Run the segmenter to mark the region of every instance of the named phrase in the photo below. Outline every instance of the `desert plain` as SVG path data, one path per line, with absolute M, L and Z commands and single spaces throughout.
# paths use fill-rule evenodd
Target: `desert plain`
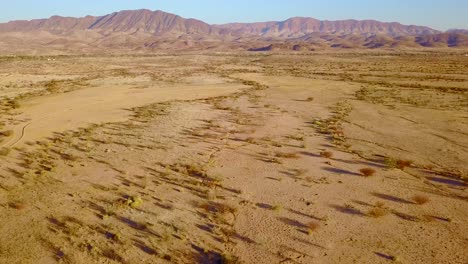
M 0 263 L 370 263 L 468 263 L 468 195 L 467 191 L 468 149 L 468 52 L 461 50 L 352 50 L 272 53 L 240 52 L 156 54 L 33 56 L 0 56 Z

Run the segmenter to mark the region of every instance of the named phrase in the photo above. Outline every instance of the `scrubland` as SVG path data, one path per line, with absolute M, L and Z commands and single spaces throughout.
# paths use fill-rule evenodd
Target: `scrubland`
M 467 246 L 468 96 L 468 60 L 464 52 L 363 52 L 341 51 L 316 53 L 238 53 L 167 55 L 0 57 L 0 263 L 392 263 L 467 263 Z

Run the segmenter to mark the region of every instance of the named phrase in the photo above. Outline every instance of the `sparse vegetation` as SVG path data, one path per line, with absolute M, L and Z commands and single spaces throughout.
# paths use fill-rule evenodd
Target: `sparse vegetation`
M 0 149 L 0 156 L 5 156 L 10 155 L 8 154 L 12 151 L 8 148 L 5 147 L 1 148 Z
M 299 155 L 296 153 L 292 153 L 280 152 L 276 152 L 275 156 L 279 158 L 295 159 L 299 158 Z
M 5 130 L 7 131 L 2 131 L 0 132 L 0 136 L 9 137 L 13 135 L 14 134 L 13 130 Z
M 98 125 L 48 135 L 50 139 L 35 136 L 37 128 L 56 124 L 28 118 L 42 98 L 12 97 L 25 106 L 15 111 L 7 97 L 0 97 L 0 143 L 13 153 L 0 159 L 0 184 L 5 212 L 3 225 L 13 239 L 0 241 L 7 252 L 0 259 L 13 263 L 25 256 L 31 259 L 50 259 L 51 252 L 58 262 L 141 262 L 206 263 L 237 263 L 239 258 L 252 262 L 251 255 L 241 251 L 247 248 L 257 257 L 257 250 L 270 249 L 273 244 L 289 246 L 274 249 L 271 259 L 313 263 L 315 254 L 325 252 L 330 260 L 352 261 L 351 257 L 361 253 L 375 262 L 397 260 L 390 253 L 396 246 L 384 236 L 374 250 L 383 250 L 381 255 L 355 247 L 356 252 L 346 255 L 342 246 L 368 239 L 378 225 L 391 227 L 394 234 L 416 237 L 421 226 L 428 225 L 438 235 L 423 245 L 425 250 L 436 250 L 447 241 L 460 241 L 464 234 L 456 211 L 464 194 L 464 172 L 454 154 L 462 153 L 461 124 L 440 123 L 425 131 L 412 130 L 420 140 L 406 144 L 411 137 L 399 133 L 424 125 L 428 118 L 415 111 L 410 114 L 397 108 L 401 102 L 412 108 L 424 107 L 424 113 L 434 119 L 445 116 L 435 111 L 448 108 L 451 114 L 463 108 L 464 93 L 450 88 L 450 93 L 428 90 L 433 82 L 449 82 L 450 77 L 460 79 L 453 87 L 465 87 L 465 61 L 434 52 L 434 57 L 409 51 L 395 54 L 388 50 L 370 55 L 360 51 L 358 60 L 353 52 L 309 55 L 260 54 L 238 55 L 234 54 L 158 55 L 112 55 L 95 58 L 90 55 L 59 59 L 47 69 L 47 79 L 42 76 L 44 62 L 35 57 L 11 60 L 2 68 L 9 78 L 19 78 L 23 71 L 9 71 L 9 66 L 32 63 L 36 82 L 0 81 L 0 93 L 9 84 L 8 93 L 20 93 L 32 89 L 42 90 L 39 95 L 71 91 L 72 81 L 63 79 L 82 75 L 93 81 L 90 90 L 111 89 L 105 93 L 113 97 L 114 87 L 128 91 L 125 114 L 131 120 L 114 122 L 104 120 Z M 450 254 L 418 255 L 421 243 L 407 240 L 407 247 L 395 249 L 403 259 L 442 262 L 457 262 Z M 429 205 L 420 208 L 415 204 L 427 204 L 430 200 L 406 196 L 405 183 L 418 193 L 434 195 Z M 336 237 L 336 228 L 348 223 L 362 231 Z M 136 105 L 146 104 L 152 100 L 169 100 L 174 89 L 178 100 L 132 108 L 134 98 L 142 98 Z M 431 153 L 425 132 L 435 133 L 440 151 Z M 25 217 L 40 224 L 25 229 L 15 223 Z M 338 84 L 332 89 L 307 89 L 328 80 Z M 347 85 L 365 86 L 354 100 Z M 447 251 L 462 252 L 458 243 L 447 243 Z M 391 63 L 410 58 L 414 67 Z M 352 175 L 378 176 L 382 169 L 382 177 L 360 180 Z M 166 88 L 161 99 L 150 86 Z M 437 197 L 442 197 L 447 210 L 441 213 Z M 45 250 L 20 251 L 28 245 Z M 430 96 L 439 97 L 440 107 L 429 100 Z M 77 112 L 70 124 L 83 121 Z M 403 87 L 414 82 L 424 82 L 421 86 Z M 286 84 L 277 80 L 286 75 L 290 78 Z M 251 78 L 256 81 L 239 80 L 232 76 Z M 275 84 L 272 90 L 258 82 Z M 452 115 L 453 123 L 461 121 L 460 116 Z M 446 232 L 447 225 L 461 232 Z M 384 166 L 405 169 L 386 171 Z M 369 114 L 387 118 L 369 119 Z M 211 92 L 205 94 L 205 80 Z M 266 250 L 264 261 L 271 261 Z M 49 78 L 61 78 L 47 84 Z M 422 143 L 425 151 L 417 151 Z M 405 158 L 414 158 L 415 165 Z M 65 101 L 63 111 L 69 112 Z M 66 99 L 66 94 L 62 94 L 57 98 Z M 240 87 L 242 81 L 249 87 Z M 60 117 L 61 110 L 53 115 Z

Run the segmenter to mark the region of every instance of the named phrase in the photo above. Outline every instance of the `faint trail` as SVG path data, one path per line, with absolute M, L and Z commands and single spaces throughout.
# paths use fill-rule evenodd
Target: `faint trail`
M 12 144 L 8 147 L 12 147 L 14 146 L 24 138 L 26 133 L 26 128 L 33 122 L 30 122 L 25 125 L 23 127 L 21 131 L 21 135 L 19 139 L 18 137 L 18 140 L 17 140 Z
M 16 137 L 14 136 L 12 137 L 7 141 L 0 145 L 0 147 L 12 147 L 14 146 L 18 143 L 25 137 L 26 133 L 26 128 L 33 122 L 30 122 L 26 124 L 21 128 L 21 135 L 15 140 Z M 16 130 L 18 129 L 13 129 Z

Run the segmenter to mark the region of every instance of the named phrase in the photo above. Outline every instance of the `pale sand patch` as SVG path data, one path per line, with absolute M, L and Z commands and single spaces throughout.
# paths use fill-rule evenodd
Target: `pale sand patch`
M 158 102 L 177 100 L 191 100 L 226 95 L 240 90 L 246 86 L 238 84 L 220 82 L 215 80 L 201 84 L 197 83 L 171 84 L 160 82 L 133 82 L 138 85 L 130 85 L 131 80 L 126 80 L 130 83 L 107 85 L 103 84 L 98 86 L 56 95 L 36 98 L 24 103 L 21 109 L 22 113 L 14 118 L 21 121 L 8 129 L 14 130 L 15 135 L 7 141 L 3 142 L 2 146 L 10 147 L 15 146 L 21 146 L 24 142 L 39 140 L 50 136 L 55 132 L 59 132 L 104 122 L 117 122 L 127 120 L 131 114 L 128 109 Z M 213 77 L 205 77 L 209 79 Z

